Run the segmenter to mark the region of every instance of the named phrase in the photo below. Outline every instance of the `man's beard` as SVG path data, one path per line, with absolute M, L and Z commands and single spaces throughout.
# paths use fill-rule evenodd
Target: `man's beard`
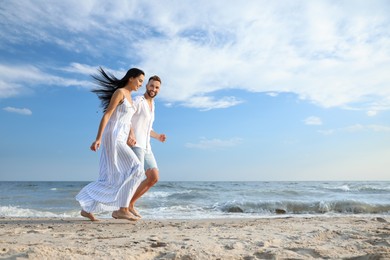
M 152 91 L 147 90 L 147 94 L 152 98 L 153 98 L 157 95 L 156 92 L 153 92 L 154 94 L 153 93 L 152 95 Z

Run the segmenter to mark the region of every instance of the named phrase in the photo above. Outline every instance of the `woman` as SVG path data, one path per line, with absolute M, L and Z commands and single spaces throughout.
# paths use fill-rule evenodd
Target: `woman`
M 128 70 L 125 76 L 120 80 L 100 68 L 99 71 L 100 75 L 93 77 L 101 87 L 93 90 L 98 96 L 101 101 L 104 113 L 99 126 L 97 135 L 95 140 L 89 148 L 93 151 L 97 151 L 101 145 L 101 149 L 99 179 L 89 184 L 82 189 L 76 197 L 82 207 L 81 216 L 85 217 L 93 221 L 97 220 L 92 212 L 113 211 L 112 216 L 120 219 L 137 220 L 137 218 L 128 211 L 128 207 L 130 200 L 143 178 L 144 172 L 138 159 L 132 150 L 127 144 L 130 128 L 131 119 L 135 111 L 131 96 L 131 91 L 136 91 L 141 87 L 144 80 L 144 73 L 142 70 L 135 68 Z

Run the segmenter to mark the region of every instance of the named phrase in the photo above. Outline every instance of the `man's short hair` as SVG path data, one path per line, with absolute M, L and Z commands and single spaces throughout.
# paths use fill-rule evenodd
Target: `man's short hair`
M 150 77 L 148 82 L 150 82 L 152 80 L 160 82 L 161 85 L 161 80 L 159 76 L 155 75 Z

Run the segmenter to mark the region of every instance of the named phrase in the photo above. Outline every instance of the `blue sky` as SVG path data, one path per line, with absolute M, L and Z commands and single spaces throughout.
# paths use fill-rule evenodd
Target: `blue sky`
M 161 181 L 197 181 L 372 180 L 390 180 L 390 1 L 359 1 L 201 1 L 71 1 L 18 0 L 1 2 L 0 11 L 0 180 L 28 180 L 89 181 L 97 179 L 99 154 L 90 151 L 89 147 L 95 137 L 102 114 L 97 96 L 89 91 L 94 86 L 90 76 L 100 66 L 120 78 L 131 66 L 143 69 L 148 77 L 157 73 L 162 79 L 162 88 L 156 100 L 156 120 L 153 129 L 167 135 L 167 143 L 151 142 L 160 168 Z M 144 94 L 144 87 L 134 94 Z

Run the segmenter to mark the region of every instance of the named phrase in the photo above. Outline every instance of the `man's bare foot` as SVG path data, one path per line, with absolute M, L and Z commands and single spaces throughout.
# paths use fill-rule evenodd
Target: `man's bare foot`
M 112 217 L 114 217 L 116 219 L 124 219 L 132 221 L 136 221 L 140 219 L 139 218 L 134 216 L 128 212 L 124 213 L 123 211 L 117 210 L 119 211 L 115 211 L 112 213 Z
M 92 221 L 98 221 L 98 219 L 96 219 L 92 213 L 89 213 L 83 210 L 80 212 L 80 215 L 91 220 Z
M 139 214 L 140 213 L 133 208 L 134 207 L 129 207 L 128 209 L 130 212 L 131 213 L 135 216 L 139 218 L 141 218 L 143 217 Z

